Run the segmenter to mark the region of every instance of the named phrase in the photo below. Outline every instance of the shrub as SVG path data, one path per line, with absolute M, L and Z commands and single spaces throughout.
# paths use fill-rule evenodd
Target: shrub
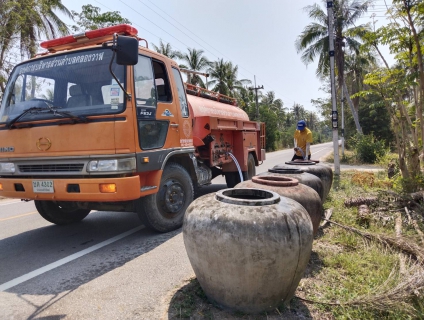
M 386 149 L 383 141 L 377 140 L 372 134 L 368 135 L 362 135 L 356 134 L 352 140 L 356 154 L 356 156 L 360 162 L 365 163 L 369 163 L 373 164 L 377 162 L 377 160 L 385 155 Z

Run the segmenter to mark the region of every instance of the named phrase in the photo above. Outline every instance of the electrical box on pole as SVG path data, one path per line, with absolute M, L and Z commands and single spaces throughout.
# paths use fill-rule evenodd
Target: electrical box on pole
M 335 175 L 339 176 L 340 174 L 339 146 L 338 145 L 338 116 L 336 98 L 334 68 L 335 63 L 334 62 L 335 55 L 334 46 L 334 29 L 333 6 L 333 1 L 327 1 L 328 24 L 329 44 L 330 71 L 331 86 L 332 104 L 332 110 L 331 119 L 333 135 L 334 159 L 334 167 Z

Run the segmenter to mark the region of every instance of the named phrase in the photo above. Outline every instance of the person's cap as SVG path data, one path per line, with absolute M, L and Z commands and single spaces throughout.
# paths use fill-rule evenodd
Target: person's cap
M 306 124 L 304 120 L 300 120 L 299 122 L 298 120 L 297 126 L 297 130 L 301 130 L 305 129 L 306 125 Z

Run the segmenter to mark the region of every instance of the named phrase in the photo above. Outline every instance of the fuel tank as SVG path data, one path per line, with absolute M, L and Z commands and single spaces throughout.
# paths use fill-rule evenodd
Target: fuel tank
M 210 117 L 216 117 L 226 119 L 236 120 L 249 121 L 247 113 L 240 108 L 236 106 L 219 102 L 212 100 L 188 94 L 187 98 L 191 107 L 192 114 L 194 118 L 209 116 Z

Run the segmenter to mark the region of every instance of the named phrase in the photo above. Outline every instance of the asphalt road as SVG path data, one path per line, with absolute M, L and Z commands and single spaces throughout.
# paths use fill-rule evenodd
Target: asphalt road
M 49 223 L 39 216 L 32 201 L 27 202 L 11 199 L 0 200 L 0 319 L 166 319 L 169 302 L 176 290 L 194 275 L 185 251 L 181 230 L 165 234 L 157 234 L 144 228 L 135 213 L 100 212 L 93 212 L 80 223 L 67 226 L 57 226 Z M 285 150 L 266 154 L 267 158 L 262 165 L 256 168 L 258 173 L 266 171 L 273 166 L 290 160 L 293 154 L 293 150 Z M 332 143 L 312 146 L 312 159 L 319 159 L 332 151 Z M 201 194 L 217 191 L 226 187 L 224 177 L 217 177 L 210 186 L 203 188 Z

